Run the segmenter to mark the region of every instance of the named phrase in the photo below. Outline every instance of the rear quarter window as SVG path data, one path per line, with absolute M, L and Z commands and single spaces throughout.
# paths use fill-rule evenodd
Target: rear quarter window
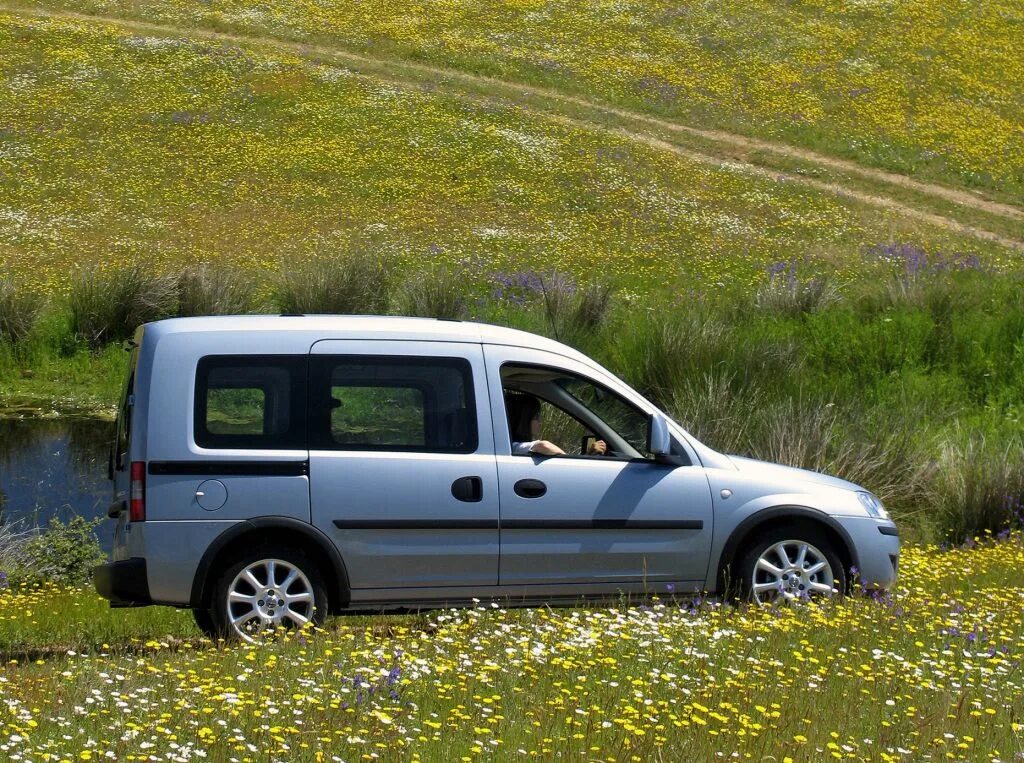
M 204 448 L 241 449 L 290 449 L 305 448 L 306 356 L 228 356 L 204 356 L 197 365 L 195 396 L 194 437 L 197 445 Z

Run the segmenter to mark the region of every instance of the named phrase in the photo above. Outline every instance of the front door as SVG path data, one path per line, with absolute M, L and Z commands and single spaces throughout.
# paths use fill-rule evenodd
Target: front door
M 482 351 L 479 344 L 436 342 L 332 340 L 316 342 L 311 349 L 309 384 L 309 445 L 312 522 L 334 540 L 345 564 L 354 600 L 362 589 L 389 589 L 497 585 L 498 570 L 498 489 Z
M 613 592 L 618 584 L 647 584 L 655 591 L 659 581 L 703 581 L 706 575 L 713 527 L 710 488 L 702 467 L 678 443 L 678 457 L 671 462 L 659 462 L 645 454 L 648 413 L 639 400 L 598 371 L 561 356 L 515 348 L 485 346 L 492 396 L 501 509 L 501 557 L 498 577 L 501 585 L 587 583 Z M 542 455 L 548 448 L 565 454 Z M 529 430 L 530 410 L 536 421 Z

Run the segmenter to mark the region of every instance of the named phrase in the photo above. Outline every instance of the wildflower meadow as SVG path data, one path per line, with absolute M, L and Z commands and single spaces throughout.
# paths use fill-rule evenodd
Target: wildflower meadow
M 1018 532 L 950 549 L 911 546 L 903 552 L 901 582 L 892 593 L 796 607 L 735 607 L 715 601 L 677 601 L 668 590 L 605 608 L 511 609 L 501 602 L 416 615 L 335 619 L 322 631 L 292 632 L 264 645 L 213 645 L 199 637 L 187 610 L 112 611 L 89 589 L 49 586 L 1 591 L 0 645 L 6 656 L 0 688 L 7 711 L 0 724 L 0 748 L 9 760 L 287 761 L 538 759 L 599 760 L 929 760 L 1012 761 L 1020 758 L 1024 727 L 1021 715 L 1024 593 L 1018 584 L 1024 544 Z

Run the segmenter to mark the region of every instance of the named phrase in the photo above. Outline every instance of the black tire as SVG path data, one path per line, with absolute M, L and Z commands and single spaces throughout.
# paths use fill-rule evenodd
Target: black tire
M 834 544 L 820 528 L 804 523 L 796 523 L 786 526 L 777 526 L 757 535 L 756 539 L 748 545 L 737 562 L 732 565 L 733 578 L 728 583 L 730 589 L 745 601 L 755 601 L 753 587 L 755 566 L 762 554 L 776 544 L 785 541 L 793 541 L 804 542 L 821 552 L 832 571 L 833 585 L 840 597 L 846 592 L 848 577 L 846 568 L 835 548 Z
M 316 562 L 300 549 L 288 546 L 263 545 L 241 552 L 230 559 L 221 567 L 214 584 L 210 610 L 213 634 L 217 638 L 233 639 L 243 637 L 232 625 L 230 614 L 231 605 L 228 600 L 229 588 L 239 574 L 249 566 L 264 560 L 279 560 L 291 565 L 302 573 L 309 582 L 313 598 L 311 606 L 304 614 L 317 626 L 322 626 L 328 611 L 328 593 L 322 572 Z M 295 624 L 286 620 L 281 623 L 287 627 Z
M 212 615 L 209 609 L 201 608 L 195 608 L 191 610 L 197 627 L 208 637 L 213 638 L 216 632 Z

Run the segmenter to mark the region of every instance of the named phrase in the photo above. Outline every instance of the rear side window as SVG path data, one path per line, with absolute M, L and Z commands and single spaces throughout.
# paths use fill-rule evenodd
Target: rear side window
M 369 450 L 469 453 L 477 449 L 477 432 L 471 368 L 466 359 L 381 356 L 313 356 L 310 362 L 310 447 L 318 449 Z
M 119 471 L 126 468 L 132 419 L 135 373 L 139 355 L 139 344 L 133 344 L 130 357 L 128 373 L 122 391 L 115 427 L 114 460 L 113 468 Z
M 257 449 L 284 449 L 305 448 L 305 392 L 306 356 L 206 356 L 198 362 L 195 401 L 195 443 L 206 448 Z

